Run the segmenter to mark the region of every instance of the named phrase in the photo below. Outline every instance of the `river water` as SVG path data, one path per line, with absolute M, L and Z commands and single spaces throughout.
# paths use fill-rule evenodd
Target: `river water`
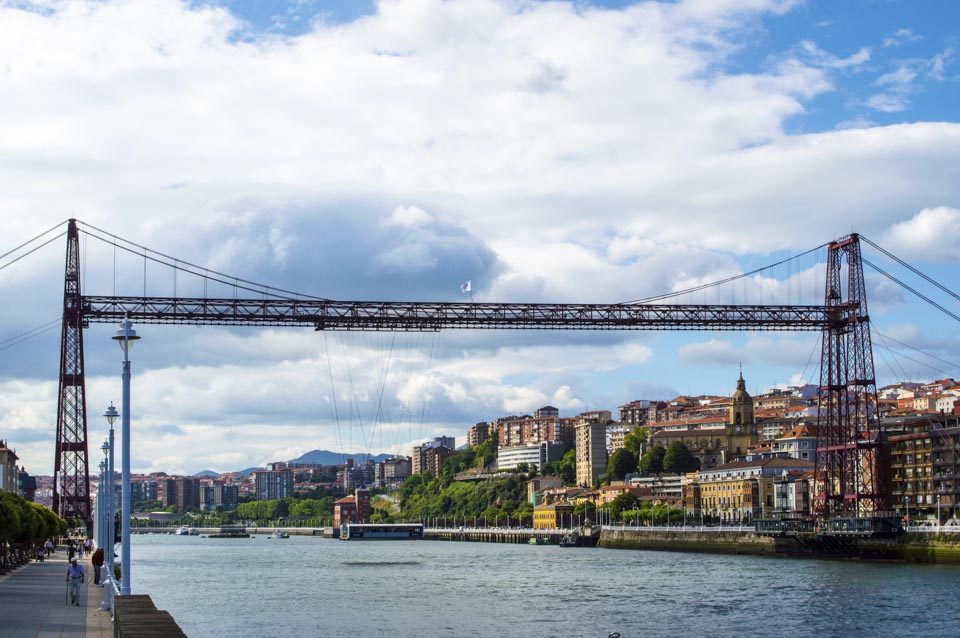
M 132 546 L 134 593 L 149 593 L 158 607 L 170 612 L 190 638 L 259 638 L 279 636 L 500 637 L 606 637 L 613 631 L 625 638 L 672 636 L 910 636 L 960 636 L 960 567 L 869 563 L 500 544 L 431 541 L 345 542 L 310 537 L 225 539 L 162 535 L 135 535 Z

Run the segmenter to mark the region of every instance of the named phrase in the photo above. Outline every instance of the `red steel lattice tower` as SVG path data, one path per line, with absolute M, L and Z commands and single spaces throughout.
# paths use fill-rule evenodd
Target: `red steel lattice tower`
M 814 504 L 815 512 L 823 518 L 864 517 L 889 510 L 889 482 L 883 459 L 883 445 L 877 411 L 877 393 L 859 235 L 853 234 L 829 244 L 826 271 L 825 305 L 827 309 L 827 324 L 823 330 Z M 843 262 L 846 262 L 846 278 L 843 277 Z
M 68 223 L 60 364 L 54 485 L 53 490 L 53 508 L 61 517 L 80 519 L 91 529 L 92 515 L 89 486 L 83 338 L 84 319 L 82 309 L 80 273 L 79 236 L 75 219 Z

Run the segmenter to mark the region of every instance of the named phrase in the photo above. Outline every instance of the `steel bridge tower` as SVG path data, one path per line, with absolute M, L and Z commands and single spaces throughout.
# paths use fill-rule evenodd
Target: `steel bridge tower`
M 827 323 L 823 328 L 814 501 L 815 513 L 821 518 L 870 517 L 889 511 L 889 473 L 878 415 L 878 404 L 870 328 L 859 236 L 853 234 L 829 244 L 826 271 L 825 300 Z M 846 261 L 846 278 L 841 266 Z
M 83 333 L 86 321 L 83 314 L 82 305 L 79 240 L 76 219 L 68 222 L 61 344 L 53 498 L 53 510 L 65 519 L 75 518 L 83 521 L 89 529 L 92 525 L 92 513 L 89 486 Z

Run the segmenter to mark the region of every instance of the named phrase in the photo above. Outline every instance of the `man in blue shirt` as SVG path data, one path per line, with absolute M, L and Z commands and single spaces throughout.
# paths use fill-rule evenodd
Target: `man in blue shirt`
M 72 559 L 68 568 L 67 575 L 68 588 L 70 597 L 70 601 L 72 605 L 79 606 L 79 584 L 84 582 L 85 572 L 83 566 L 78 564 L 76 558 Z

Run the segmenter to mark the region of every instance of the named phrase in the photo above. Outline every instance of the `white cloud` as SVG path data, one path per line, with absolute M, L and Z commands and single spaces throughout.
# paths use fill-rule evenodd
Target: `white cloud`
M 871 95 L 867 102 L 867 106 L 875 110 L 886 113 L 902 112 L 910 106 L 910 100 L 906 97 L 902 95 L 883 93 Z
M 903 258 L 954 262 L 960 260 L 960 209 L 944 206 L 925 208 L 908 220 L 895 223 L 884 235 L 882 245 Z
M 48 3 L 41 13 L 0 5 L 0 202 L 6 238 L 26 238 L 70 214 L 195 263 L 323 296 L 460 300 L 457 285 L 473 277 L 476 300 L 620 301 L 660 293 L 739 272 L 741 255 L 755 261 L 774 251 L 810 248 L 851 229 L 875 236 L 931 202 L 960 202 L 960 179 L 953 170 L 960 147 L 960 125 L 930 122 L 879 128 L 864 120 L 854 129 L 796 136 L 787 125 L 845 74 L 867 64 L 868 48 L 839 57 L 811 45 L 806 52 L 786 51 L 764 72 L 740 72 L 727 63 L 766 13 L 786 13 L 797 3 L 769 0 L 642 2 L 612 11 L 559 2 L 381 0 L 375 14 L 344 25 L 317 23 L 309 33 L 288 38 L 252 33 L 226 10 L 198 3 L 109 1 Z M 429 431 L 461 431 L 465 423 L 558 402 L 572 410 L 593 400 L 578 378 L 652 362 L 653 350 L 638 340 L 555 343 L 501 344 L 498 336 L 462 337 L 463 351 L 448 346 L 432 360 L 408 344 L 381 376 L 390 336 L 327 337 L 337 363 L 330 374 L 317 335 L 271 331 L 240 337 L 236 331 L 203 328 L 175 337 L 156 329 L 156 351 L 137 369 L 143 468 L 163 462 L 195 471 L 212 463 L 206 455 L 227 450 L 233 457 L 215 460 L 253 465 L 299 447 L 393 447 Z M 22 436 L 30 465 L 48 467 L 53 443 L 40 440 L 55 424 L 50 364 L 7 357 L 0 366 L 47 380 L 1 388 L 0 425 Z M 3 323 L 28 329 L 57 315 L 62 253 L 51 249 L 0 273 L 8 305 Z M 113 275 L 110 254 L 86 243 L 88 288 L 110 293 Z M 745 282 L 751 295 L 822 289 L 800 275 L 779 282 L 768 275 Z M 140 294 L 142 261 L 121 254 L 117 292 Z M 906 108 L 909 93 L 891 78 L 879 86 L 875 109 Z M 116 380 L 99 371 L 90 375 L 90 409 L 116 397 Z M 922 77 L 946 76 L 951 58 L 947 55 L 912 69 Z M 168 293 L 173 278 L 150 265 L 148 288 Z M 390 400 L 391 417 L 373 425 L 378 387 Z M 708 347 L 704 356 L 728 360 L 723 344 Z M 92 369 L 106 356 L 91 347 Z
M 910 42 L 921 40 L 922 36 L 916 35 L 910 28 L 899 28 L 891 34 L 883 39 L 882 46 L 886 48 L 891 47 L 898 47 Z
M 835 69 L 845 69 L 850 68 L 854 70 L 868 62 L 871 57 L 871 51 L 869 47 L 863 47 L 854 53 L 844 58 L 840 58 L 822 49 L 814 42 L 810 40 L 804 40 L 800 42 L 800 50 L 805 58 L 813 65 Z
M 417 228 L 431 224 L 434 220 L 432 216 L 421 208 L 414 206 L 398 206 L 393 212 L 387 222 L 390 225 L 400 226 L 406 228 Z

